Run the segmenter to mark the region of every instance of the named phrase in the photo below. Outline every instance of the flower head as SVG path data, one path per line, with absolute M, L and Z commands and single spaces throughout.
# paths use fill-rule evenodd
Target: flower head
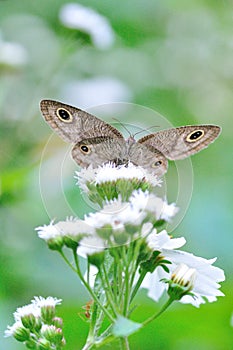
M 21 342 L 28 340 L 30 335 L 30 331 L 24 327 L 21 321 L 17 321 L 11 326 L 8 325 L 7 328 L 4 333 L 4 336 L 7 337 L 13 336 L 16 339 Z
M 45 298 L 41 296 L 35 296 L 33 300 L 31 301 L 33 306 L 40 308 L 46 306 L 50 306 L 55 307 L 56 305 L 60 305 L 62 301 L 62 299 L 57 299 L 56 297 L 52 297 L 50 296 L 46 298 Z
M 35 296 L 31 303 L 22 307 L 17 308 L 16 312 L 14 314 L 15 323 L 11 326 L 8 326 L 5 332 L 5 337 L 13 336 L 17 340 L 25 343 L 29 348 L 29 343 L 33 346 L 30 348 L 40 348 L 41 343 L 45 337 L 44 330 L 50 328 L 56 330 L 55 334 L 52 340 L 54 344 L 59 344 L 64 341 L 64 340 L 61 328 L 62 328 L 62 320 L 55 316 L 55 307 L 61 303 L 61 299 L 54 298 L 50 296 L 46 298 Z
M 225 279 L 223 270 L 212 265 L 216 259 L 212 259 L 208 260 L 183 251 L 173 250 L 184 244 L 185 240 L 181 238 L 177 239 L 172 239 L 166 236 L 165 232 L 161 232 L 159 237 L 157 237 L 157 243 L 155 238 L 148 236 L 147 241 L 150 247 L 160 252 L 161 256 L 171 263 L 168 267 L 169 271 L 167 271 L 160 266 L 152 273 L 147 274 L 141 286 L 148 289 L 148 296 L 157 301 L 166 289 L 166 285 L 160 280 L 165 279 L 169 279 L 180 265 L 183 264 L 191 271 L 195 270 L 195 280 L 192 281 L 193 286 L 192 291 L 194 298 L 189 295 L 184 295 L 179 301 L 183 303 L 190 303 L 197 307 L 207 300 L 210 302 L 215 301 L 217 296 L 221 296 L 224 294 L 219 290 L 220 286 L 219 283 Z
M 167 203 L 167 201 L 162 199 L 154 194 L 150 193 L 147 191 L 138 190 L 133 192 L 130 201 L 134 206 L 141 210 L 146 210 L 147 212 L 152 214 L 157 220 L 162 219 L 166 221 L 170 221 L 171 218 L 178 212 L 178 208 L 176 207 L 174 203 L 170 204 Z
M 107 182 L 114 182 L 121 179 L 129 180 L 136 179 L 139 181 L 147 182 L 151 184 L 153 187 L 161 185 L 162 181 L 141 167 L 133 165 L 130 161 L 126 166 L 125 164 L 121 165 L 116 165 L 110 162 L 102 165 L 97 168 L 94 168 L 91 166 L 88 167 L 76 172 L 76 177 L 78 181 L 79 186 L 85 191 L 87 191 L 86 183 L 92 182 L 96 184 L 101 184 Z

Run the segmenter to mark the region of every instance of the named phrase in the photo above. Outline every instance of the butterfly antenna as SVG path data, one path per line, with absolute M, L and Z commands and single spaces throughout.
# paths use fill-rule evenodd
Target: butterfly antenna
M 126 130 L 129 135 L 129 136 L 133 136 L 132 135 L 125 125 L 120 121 L 116 118 L 111 118 L 116 121 Z
M 141 133 L 149 130 L 153 128 L 157 127 L 159 126 L 152 126 L 150 127 L 149 127 L 145 129 L 139 131 L 134 134 L 133 137 Z

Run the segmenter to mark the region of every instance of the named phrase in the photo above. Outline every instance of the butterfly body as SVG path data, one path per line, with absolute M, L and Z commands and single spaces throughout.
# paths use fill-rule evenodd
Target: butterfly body
M 48 100 L 41 100 L 41 110 L 45 119 L 54 130 L 67 142 L 73 143 L 72 156 L 76 163 L 83 167 L 88 167 L 91 163 L 94 168 L 108 162 L 112 162 L 117 165 L 131 163 L 140 166 L 157 176 L 161 176 L 167 171 L 168 165 L 168 159 L 173 160 L 182 159 L 196 153 L 207 146 L 217 138 L 221 130 L 220 126 L 210 125 L 184 126 L 160 131 L 143 137 L 137 141 L 131 136 L 125 140 L 122 134 L 114 127 L 94 116 L 77 108 L 56 101 Z

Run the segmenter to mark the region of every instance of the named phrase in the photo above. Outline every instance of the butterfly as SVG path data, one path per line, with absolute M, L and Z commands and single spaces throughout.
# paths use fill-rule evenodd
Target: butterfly
M 216 125 L 191 125 L 168 129 L 156 132 L 143 137 L 136 141 L 132 135 L 127 139 L 124 138 L 120 131 L 102 120 L 80 109 L 57 101 L 49 100 L 42 100 L 40 104 L 42 114 L 45 120 L 56 133 L 65 141 L 74 144 L 72 151 L 72 156 L 76 163 L 82 167 L 87 167 L 91 165 L 95 168 L 106 163 L 111 162 L 117 165 L 126 164 L 130 162 L 137 166 L 141 166 L 151 173 L 159 177 L 166 173 L 168 166 L 168 160 L 178 160 L 186 158 L 196 153 L 205 148 L 217 138 L 221 132 L 221 128 Z

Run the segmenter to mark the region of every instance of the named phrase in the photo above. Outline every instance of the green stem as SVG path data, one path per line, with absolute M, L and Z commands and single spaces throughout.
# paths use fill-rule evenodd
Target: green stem
M 145 321 L 142 323 L 142 327 L 144 327 L 151 322 L 157 318 L 171 305 L 174 300 L 175 299 L 169 298 L 169 300 L 167 301 L 159 312 L 153 315 Z
M 129 338 L 123 337 L 125 338 L 120 338 L 121 350 L 130 350 L 128 339 Z
M 112 316 L 108 311 L 102 304 L 99 300 L 96 295 L 92 290 L 90 286 L 86 281 L 84 278 L 80 269 L 78 258 L 76 251 L 73 251 L 74 258 L 76 266 L 77 271 L 76 271 L 80 279 L 90 294 L 91 296 L 110 320 L 112 322 L 114 322 L 114 318 Z
M 144 278 L 147 273 L 147 271 L 143 271 L 140 275 L 140 276 L 132 292 L 130 301 L 131 303 L 134 298 L 138 290 L 139 289 Z
M 100 269 L 100 274 L 103 284 L 105 288 L 106 296 L 109 303 L 115 316 L 116 316 L 118 312 L 119 311 L 115 309 L 117 308 L 115 301 L 114 303 L 114 295 L 112 291 L 112 287 L 109 281 L 108 275 L 105 267 L 104 264 L 103 264 Z
M 129 305 L 129 286 L 129 265 L 127 259 L 127 255 L 125 249 L 123 249 L 123 255 L 125 258 L 125 268 L 124 270 L 125 274 L 124 278 L 125 286 L 124 300 L 124 304 L 123 315 L 126 316 L 127 316 L 128 309 Z
M 61 255 L 64 260 L 72 270 L 76 273 L 77 273 L 77 271 L 67 258 L 62 250 L 59 250 L 60 255 Z

